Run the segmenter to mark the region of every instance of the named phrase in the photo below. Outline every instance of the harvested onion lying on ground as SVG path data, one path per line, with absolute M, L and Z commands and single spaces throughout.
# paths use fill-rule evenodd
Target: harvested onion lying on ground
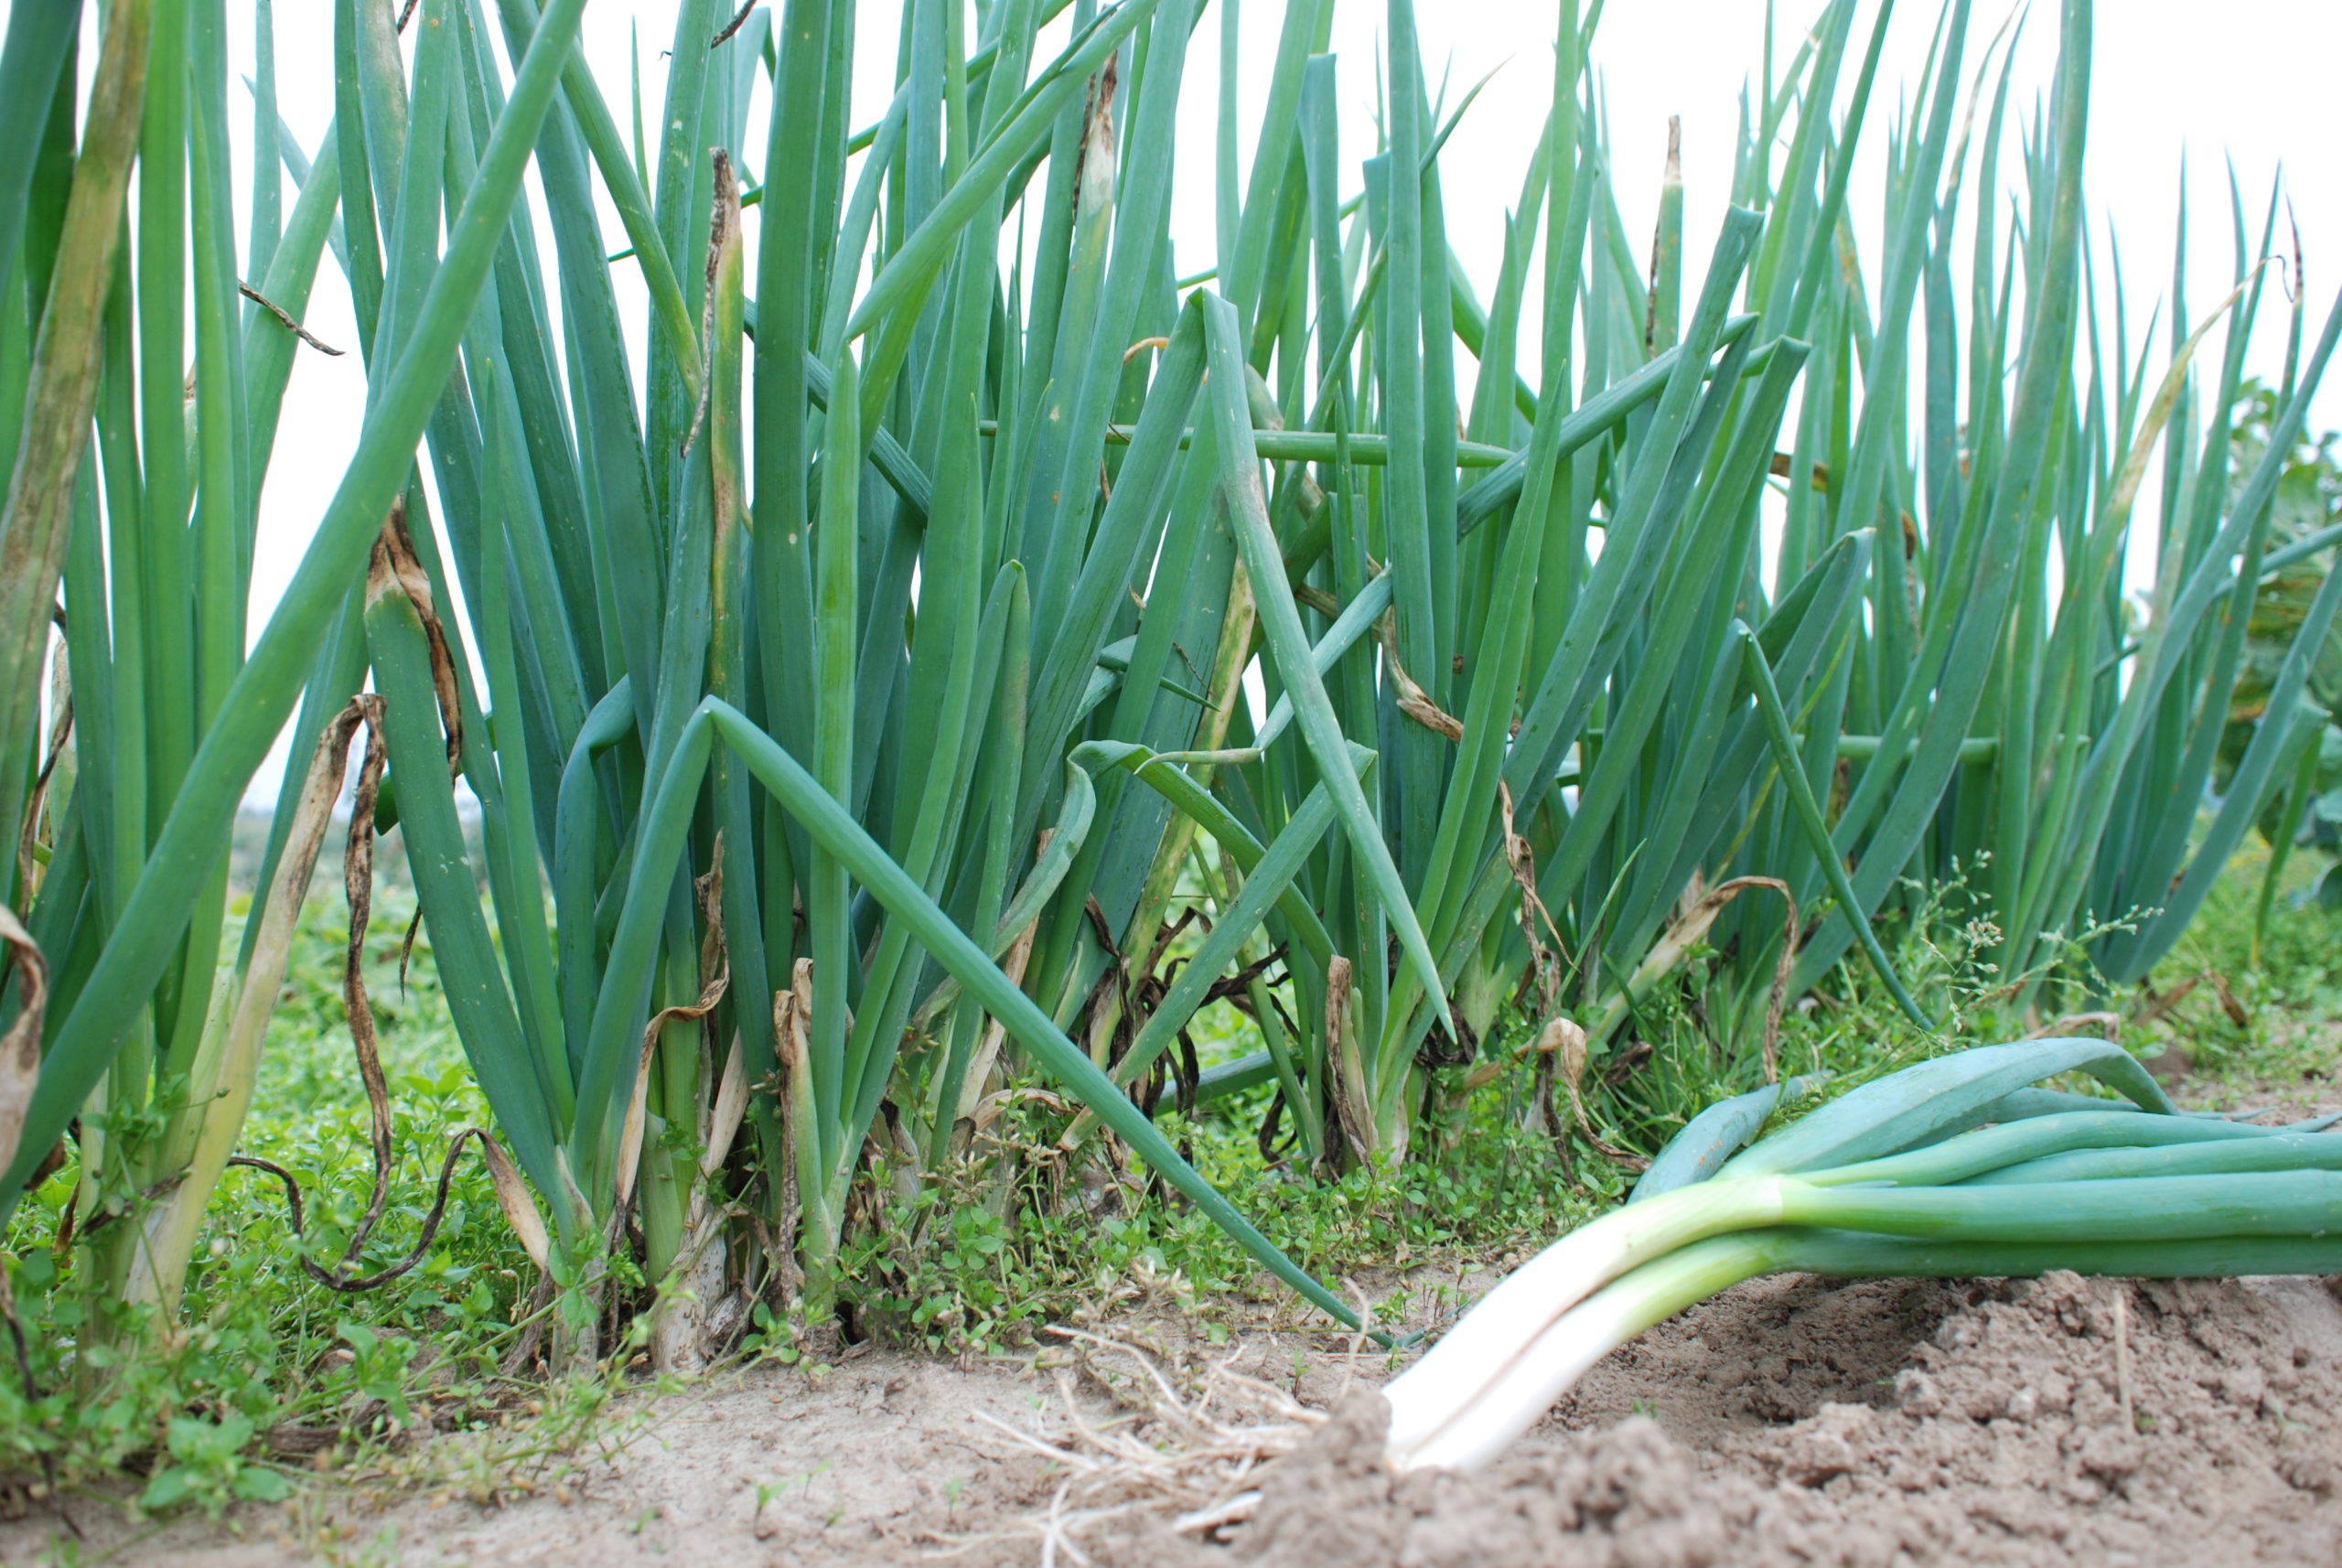
M 2315 1136 L 2338 1118 L 2263 1128 L 2216 1113 L 2179 1112 L 2132 1057 L 2105 1040 L 2062 1038 L 1979 1047 L 1925 1062 L 1865 1084 L 1746 1147 L 1784 1095 L 1778 1085 L 1711 1106 L 1666 1145 L 1626 1207 L 1563 1238 L 1499 1283 L 1387 1391 L 1392 1411 L 1386 1455 L 1392 1468 L 1475 1467 L 1495 1457 L 1600 1359 L 1645 1329 L 1744 1279 L 1782 1270 L 1840 1276 L 2026 1276 L 2055 1269 L 2133 1277 L 2342 1273 L 2342 1135 Z M 2032 1087 L 2065 1073 L 2089 1074 L 2128 1098 L 2118 1101 Z

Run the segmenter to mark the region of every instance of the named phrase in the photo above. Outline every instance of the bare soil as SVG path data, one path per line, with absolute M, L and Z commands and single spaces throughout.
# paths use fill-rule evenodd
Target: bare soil
M 268 1568 L 309 1562 L 421 1568 L 599 1568 L 603 1564 L 783 1568 L 945 1561 L 974 1565 L 1100 1563 L 1143 1568 L 1538 1568 L 2106 1564 L 2122 1568 L 2342 1568 L 2342 1279 L 2121 1283 L 2057 1273 L 2037 1281 L 1754 1281 L 1660 1327 L 1606 1360 L 1511 1454 L 1484 1474 L 1390 1476 L 1378 1462 L 1386 1359 L 1338 1337 L 1273 1324 L 1218 1347 L 1174 1312 L 1133 1310 L 1100 1330 L 1132 1349 L 1072 1345 L 965 1365 L 874 1349 L 821 1374 L 768 1365 L 718 1373 L 682 1395 L 637 1398 L 620 1428 L 552 1461 L 527 1456 L 510 1431 L 430 1437 L 371 1479 L 323 1475 L 288 1504 L 143 1527 L 105 1498 L 69 1498 L 81 1542 L 41 1504 L 0 1527 L 0 1564 L 107 1561 L 181 1568 Z M 1199 1417 L 1231 1385 L 1256 1396 L 1250 1410 Z M 1206 1506 L 1258 1490 L 1239 1519 Z M 1436 1299 L 1422 1276 L 1407 1282 L 1424 1314 Z M 1494 1276 L 1454 1282 L 1467 1301 Z
M 1530 1441 L 1482 1476 L 1390 1475 L 1378 1461 L 1385 1408 L 1372 1392 L 1353 1395 L 1316 1438 L 1263 1478 L 1259 1511 L 1219 1546 L 1157 1529 L 1117 1543 L 1101 1560 L 1165 1568 L 1360 1564 L 1666 1568 L 1927 1564 L 2342 1564 L 2342 1298 L 2324 1282 L 2295 1279 L 2127 1284 L 2057 1273 L 2036 1283 L 1757 1282 L 1684 1316 L 1608 1359 Z

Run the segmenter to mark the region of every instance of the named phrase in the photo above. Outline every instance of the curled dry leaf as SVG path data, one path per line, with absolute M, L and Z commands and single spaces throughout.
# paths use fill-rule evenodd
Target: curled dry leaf
M 2122 1021 L 2120 1014 L 2109 1011 L 2088 1011 L 2063 1015 L 2024 1036 L 2027 1039 L 2071 1036 L 2087 1033 L 2097 1033 L 2111 1040 L 2118 1038 Z
M 383 700 L 376 693 L 355 696 L 321 739 L 303 802 L 305 811 L 316 806 L 319 835 L 338 789 L 349 741 L 358 724 L 366 727 L 366 745 L 354 794 L 344 856 L 344 881 L 349 917 L 343 986 L 346 1016 L 370 1109 L 370 1130 L 376 1176 L 368 1209 L 349 1242 L 345 1263 L 357 1256 L 384 1211 L 392 1164 L 392 1134 L 386 1079 L 362 972 L 363 947 L 371 923 L 375 810 L 388 757 L 382 735 Z M 285 885 L 286 919 L 297 916 L 298 902 L 309 878 L 306 862 Z M 314 860 L 316 842 L 308 841 L 308 859 Z M 406 957 L 402 953 L 402 984 Z
M 1327 967 L 1324 1019 L 1327 1076 L 1337 1117 L 1354 1157 L 1360 1165 L 1370 1164 L 1376 1144 L 1376 1131 L 1352 1021 L 1354 967 L 1348 958 L 1337 954 Z
M 713 366 L 716 358 L 716 319 L 722 274 L 727 263 L 736 263 L 740 242 L 741 208 L 738 185 L 728 154 L 721 147 L 711 148 L 713 189 L 701 331 L 704 362 Z M 702 379 L 693 419 L 681 446 L 681 455 L 688 456 L 706 424 L 715 378 L 711 374 Z M 741 24 L 737 20 L 717 39 L 718 44 Z
M 953 1112 L 953 1123 L 972 1117 L 1004 1042 L 1004 1026 L 998 1018 L 986 1016 L 978 1047 L 962 1079 L 959 1101 Z M 1021 984 L 1032 953 L 1038 923 L 1029 921 L 1017 934 L 1002 961 L 1003 971 L 1014 983 Z
M 1775 877 L 1748 875 L 1731 878 L 1697 897 L 1667 930 L 1638 968 L 1631 983 L 1636 990 L 1681 963 L 1690 949 L 1703 940 L 1724 908 L 1743 893 L 1759 887 L 1779 893 L 1787 906 L 1785 930 L 1769 992 L 1762 1044 L 1766 1082 L 1778 1082 L 1778 1048 L 1779 1024 L 1786 1000 L 1788 984 L 1796 961 L 1801 928 L 1795 897 L 1786 883 Z
M 741 1044 L 736 1034 L 719 1085 L 711 1114 L 701 1169 L 703 1176 L 712 1176 L 726 1157 L 745 1114 L 747 1089 Z
M 1536 1048 L 1539 1055 L 1554 1054 L 1560 1065 L 1559 1079 L 1567 1096 L 1580 1135 L 1605 1158 L 1631 1171 L 1648 1168 L 1649 1161 L 1608 1143 L 1595 1130 L 1583 1097 L 1583 1082 L 1589 1060 L 1588 1037 L 1585 1029 L 1568 1018 L 1556 1015 L 1545 1024 Z
M 0 1170 L 15 1162 L 29 1104 L 39 1076 L 41 1041 L 48 980 L 48 965 L 34 940 L 11 910 L 0 905 L 0 945 L 6 949 L 6 961 L 19 976 L 20 1002 L 16 1016 L 0 1036 Z
M 484 1131 L 478 1132 L 483 1155 L 501 1209 L 510 1226 L 532 1262 L 542 1273 L 549 1268 L 549 1239 L 546 1228 L 518 1169 L 500 1144 Z
M 1531 846 L 1516 829 L 1516 807 L 1509 787 L 1499 779 L 1499 794 L 1506 861 L 1520 894 L 1520 920 L 1531 962 L 1523 984 L 1534 983 L 1539 993 L 1539 1010 L 1549 1012 L 1558 1004 L 1563 981 L 1561 971 L 1566 945 L 1539 892 Z
M 533 1262 L 542 1257 L 545 1236 L 515 1172 L 490 1134 L 481 1127 L 460 1130 L 450 1142 L 442 1161 L 433 1202 L 424 1214 L 414 1246 L 403 1258 L 371 1274 L 356 1276 L 318 1264 L 303 1245 L 296 1252 L 299 1267 L 312 1280 L 338 1293 L 354 1294 L 375 1289 L 411 1272 L 426 1258 L 446 1214 L 455 1171 L 467 1141 L 478 1140 L 499 1193 L 499 1201 Z M 230 1165 L 258 1170 L 274 1178 L 285 1190 L 289 1225 L 297 1244 L 306 1240 L 306 1209 L 298 1179 L 283 1165 L 258 1156 L 239 1155 L 227 1161 Z M 510 1173 L 511 1197 L 519 1202 L 509 1201 L 506 1173 Z
M 1464 731 L 1461 720 L 1439 707 L 1428 693 L 1412 678 L 1399 660 L 1394 612 L 1386 610 L 1377 623 L 1376 635 L 1383 650 L 1385 662 L 1397 690 L 1396 706 L 1402 714 L 1450 741 L 1460 744 Z
M 460 775 L 463 737 L 460 703 L 454 660 L 445 628 L 437 612 L 428 574 L 420 563 L 407 525 L 403 498 L 394 500 L 374 547 L 368 575 L 366 596 L 370 606 L 392 591 L 403 594 L 413 606 L 426 635 L 435 692 L 445 734 L 451 779 Z
M 618 1199 L 621 1208 L 632 1195 L 643 1140 L 647 1113 L 647 1093 L 653 1054 L 661 1029 L 670 1022 L 702 1020 L 707 1017 L 720 1002 L 728 985 L 728 969 L 709 981 L 693 1004 L 667 1007 L 653 1015 L 645 1027 L 634 1085 L 621 1132 L 617 1171 Z
M 779 1166 L 781 1195 L 779 1234 L 793 1240 L 800 1229 L 805 1211 L 805 1166 L 817 1146 L 810 1059 L 810 1024 L 812 1009 L 812 961 L 800 956 L 793 964 L 790 985 L 774 993 L 773 1012 L 776 1045 L 779 1059 L 779 1101 L 781 1113 L 782 1147 Z M 792 1249 L 783 1244 L 777 1251 L 777 1285 L 785 1300 L 804 1283 Z

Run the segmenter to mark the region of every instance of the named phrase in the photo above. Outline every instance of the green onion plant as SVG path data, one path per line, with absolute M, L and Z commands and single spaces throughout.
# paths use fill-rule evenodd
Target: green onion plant
M 2270 281 L 2242 219 L 2230 292 L 2194 323 L 2175 276 L 2165 354 L 2089 267 L 2082 188 L 2092 7 L 2065 0 L 2055 90 L 2036 117 L 2011 116 L 2007 39 L 1972 39 L 1969 0 L 1945 0 L 1907 113 L 1889 125 L 1872 102 L 1892 5 L 1840 0 L 1749 88 L 1728 206 L 1703 270 L 1687 265 L 1674 177 L 1648 253 L 1622 226 L 1592 63 L 1600 1 L 1558 0 L 1552 103 L 1509 214 L 1450 212 L 1440 157 L 1460 115 L 1422 59 L 1411 0 L 1391 0 L 1371 145 L 1342 116 L 1327 0 L 1288 0 L 1254 122 L 1220 94 L 1209 269 L 1169 227 L 1176 127 L 1204 0 L 903 0 L 895 95 L 871 124 L 849 113 L 860 7 L 847 0 L 680 4 L 655 138 L 621 120 L 576 48 L 577 0 L 332 0 L 334 122 L 311 154 L 281 127 L 262 49 L 245 251 L 234 233 L 222 0 L 108 0 L 87 113 L 75 102 L 75 6 L 17 6 L 0 54 L 0 424 L 14 466 L 0 530 L 0 824 L 26 851 L 1 877 L 48 967 L 8 1196 L 77 1128 L 80 1219 L 115 1285 L 167 1307 L 243 1109 L 288 934 L 360 718 L 388 771 L 354 835 L 398 827 L 456 1029 L 551 1232 L 540 1248 L 581 1350 L 615 1251 L 667 1282 L 653 1344 L 669 1366 L 706 1354 L 724 1295 L 832 1305 L 849 1218 L 968 1157 L 991 1098 L 1037 1072 L 1080 1108 L 1064 1141 L 1124 1185 L 1136 1157 L 1316 1304 L 1351 1316 L 1203 1180 L 1153 1122 L 1155 1106 L 1273 1081 L 1297 1164 L 1323 1171 L 1401 1161 L 1512 1057 L 1509 1007 L 1577 1074 L 1703 940 L 1727 965 L 1721 1016 L 1746 1075 L 1771 1078 L 1778 1009 L 1859 946 L 1915 1023 L 1931 1025 L 1871 927 L 1902 890 L 1986 851 L 2011 974 L 2054 932 L 2088 929 L 2103 975 L 2129 979 L 2167 947 L 2322 721 L 2288 655 L 2207 836 L 2191 832 L 2224 725 L 2274 486 L 2342 321 L 2305 349 L 2300 302 L 2263 464 L 2229 474 L 2245 338 Z M 255 518 L 301 313 L 328 252 L 356 307 L 366 423 L 292 583 L 256 636 L 246 623 Z M 249 779 L 288 721 L 294 750 L 242 948 L 220 969 L 226 834 Z M 2162 450 L 2157 582 L 2143 614 L 2121 592 L 2134 503 Z M 1260 1048 L 1199 1071 L 1189 1025 L 1213 1001 L 1248 1014 Z M 1884 150 L 1884 227 L 1858 234 L 1848 191 L 1866 147 Z M 1501 242 L 1485 303 L 1457 258 L 1466 231 Z M 2294 646 L 2321 647 L 2336 607 L 2329 580 Z M 523 1232 L 542 1225 L 517 1176 L 499 1186 Z M 638 354 L 621 301 L 648 297 Z
M 1714 1105 L 1672 1139 L 1624 1208 L 1568 1235 L 1502 1281 L 1388 1391 L 1393 1411 L 1386 1454 L 1393 1467 L 1477 1467 L 1533 1424 L 1580 1374 L 1638 1332 L 1742 1280 L 1782 1269 L 1831 1275 L 2035 1275 L 2050 1269 L 2152 1277 L 2342 1271 L 2342 1136 L 2319 1135 L 2337 1116 L 2275 1127 L 2175 1111 L 2153 1079 L 2120 1047 L 2101 1040 L 2047 1039 L 1965 1050 L 1874 1079 L 1741 1149 L 1775 1105 L 1776 1089 Z M 2066 1072 L 2094 1076 L 2129 1097 L 2117 1101 L 2031 1086 Z

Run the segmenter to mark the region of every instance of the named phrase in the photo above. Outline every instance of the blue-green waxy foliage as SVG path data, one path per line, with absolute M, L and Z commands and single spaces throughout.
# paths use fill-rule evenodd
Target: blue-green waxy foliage
M 1887 940 L 1909 886 L 1987 865 L 2002 971 L 2025 978 L 2079 933 L 2106 976 L 2132 979 L 2166 950 L 2315 731 L 2306 670 L 2342 596 L 2317 594 L 2204 839 L 2190 832 L 2217 756 L 2275 486 L 2342 324 L 2296 333 L 2258 468 L 2229 473 L 2246 335 L 2268 292 L 2240 205 L 2234 291 L 2208 311 L 2174 290 L 2170 347 L 2133 340 L 2121 290 L 2084 266 L 2091 7 L 2064 0 L 2055 78 L 2032 119 L 2012 109 L 2010 55 L 1954 0 L 1928 18 L 1832 0 L 1775 79 L 1754 82 L 1729 191 L 1664 188 L 1650 255 L 1624 230 L 1595 83 L 1598 6 L 1559 0 L 1551 103 L 1508 214 L 1451 205 L 1441 163 L 1461 116 L 1421 48 L 1412 0 L 1387 0 L 1374 120 L 1348 119 L 1331 0 L 1284 0 L 1273 57 L 1250 61 L 1199 0 L 902 0 L 894 95 L 857 124 L 855 0 L 681 0 L 655 116 L 618 111 L 575 43 L 584 0 L 378 1 L 332 0 L 331 58 L 280 61 L 263 0 L 254 145 L 231 146 L 225 0 L 111 0 L 84 106 L 70 6 L 17 6 L 0 48 L 0 448 L 15 465 L 0 533 L 0 886 L 47 963 L 43 1010 L 27 958 L 0 1007 L 44 1053 L 29 1095 L 0 1088 L 13 1196 L 77 1119 L 81 1212 L 163 1211 L 100 1242 L 123 1289 L 173 1300 L 171 1263 L 233 1143 L 289 927 L 256 917 L 222 969 L 226 828 L 287 722 L 296 760 L 371 687 L 397 822 L 456 1029 L 550 1235 L 545 1265 L 584 1302 L 616 1245 L 684 1282 L 659 1353 L 688 1361 L 695 1316 L 732 1289 L 829 1302 L 858 1193 L 938 1179 L 1028 1078 L 1068 1098 L 1063 1146 L 1143 1203 L 1142 1163 L 1327 1312 L 1350 1311 L 1273 1247 L 1154 1128 L 1154 1108 L 1272 1083 L 1297 1166 L 1323 1172 L 1402 1160 L 1532 1039 L 1588 1036 L 1574 1079 L 1696 949 L 1728 1076 L 1769 1076 L 1782 993 L 1810 990 L 1854 948 L 1918 1026 L 1941 1012 L 1896 976 Z M 263 619 L 250 607 L 259 506 L 303 312 L 318 287 L 349 292 L 367 415 L 288 589 Z M 341 757 L 288 769 L 254 908 L 298 907 Z M 1653 1174 L 1653 1191 L 1714 1170 L 1774 1107 L 1761 1090 Z M 1177 134 L 1195 48 L 1245 66 L 1204 148 Z M 2165 453 L 2152 602 L 2126 601 L 2121 571 L 2153 453 Z M 1975 1125 L 2030 1079 L 1981 1079 L 1930 1101 L 1905 1143 Z M 332 81 L 332 125 L 306 150 L 275 119 L 276 69 Z M 1888 26 L 1933 27 L 1934 48 L 1899 119 L 1875 80 Z M 1213 1002 L 1246 1014 L 1259 1049 L 1198 1074 L 1189 1026 Z M 1212 169 L 1212 233 L 1171 231 L 1176 160 Z M 1855 223 L 1849 182 L 1885 168 L 1884 224 Z M 1708 255 L 1683 253 L 1685 201 L 1722 210 Z M 2152 1099 L 2118 1053 L 2067 1062 Z M 1460 256 L 1495 254 L 1482 302 Z

